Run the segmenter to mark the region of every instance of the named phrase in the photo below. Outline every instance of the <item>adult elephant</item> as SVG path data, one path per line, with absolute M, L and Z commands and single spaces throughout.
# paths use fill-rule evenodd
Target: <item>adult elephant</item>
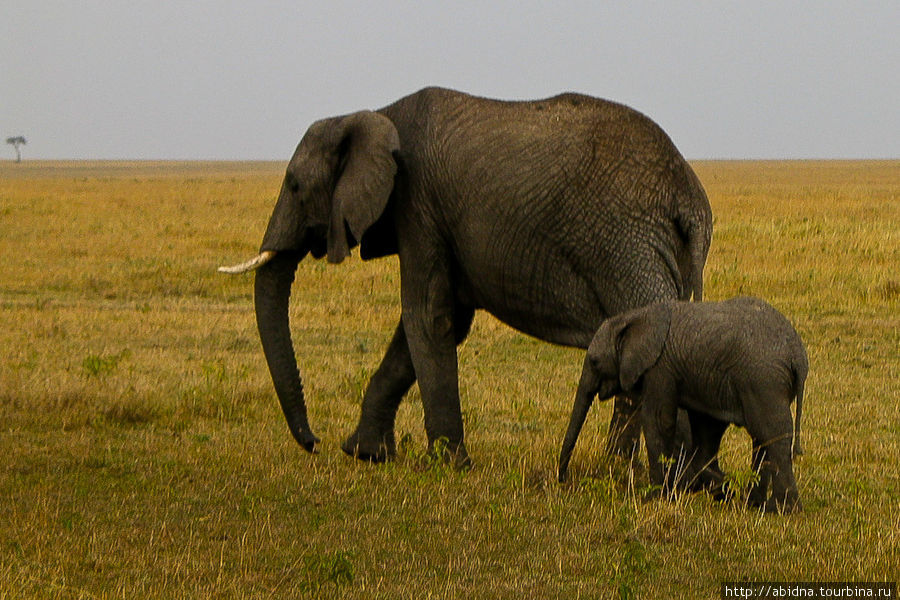
M 255 309 L 264 352 L 291 433 L 310 452 L 319 440 L 310 429 L 289 327 L 288 303 L 297 263 L 307 254 L 339 264 L 358 243 L 362 259 L 399 254 L 402 315 L 382 362 L 365 391 L 358 427 L 341 446 L 347 454 L 378 462 L 395 454 L 395 414 L 403 396 L 417 379 L 420 387 L 429 449 L 442 438 L 447 456 L 461 466 L 467 462 L 459 396 L 456 347 L 467 335 L 476 309 L 484 309 L 516 329 L 548 342 L 585 349 L 604 318 L 658 300 L 702 297 L 702 273 L 711 237 L 711 209 L 699 180 L 662 129 L 644 115 L 619 104 L 571 93 L 543 100 L 511 102 L 485 99 L 446 89 L 426 88 L 383 108 L 317 121 L 306 132 L 289 164 L 257 258 L 222 271 L 241 272 L 256 268 Z M 640 434 L 627 424 L 633 407 L 618 399 L 610 435 L 626 453 Z

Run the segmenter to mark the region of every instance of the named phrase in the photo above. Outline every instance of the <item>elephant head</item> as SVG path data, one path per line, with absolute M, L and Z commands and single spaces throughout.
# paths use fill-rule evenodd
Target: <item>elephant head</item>
M 603 400 L 622 393 L 629 395 L 635 392 L 641 378 L 657 361 L 662 354 L 671 321 L 671 307 L 663 302 L 622 314 L 604 321 L 596 333 L 587 350 L 572 412 L 560 455 L 558 473 L 559 481 L 565 481 L 570 457 L 595 395 Z
M 319 121 L 311 126 L 299 144 L 288 166 L 275 207 L 271 216 L 257 257 L 236 266 L 219 268 L 224 273 L 239 273 L 256 269 L 254 296 L 257 323 L 266 359 L 280 403 L 293 436 L 307 451 L 313 451 L 319 439 L 310 430 L 301 380 L 291 340 L 288 311 L 290 293 L 297 265 L 309 252 L 316 258 L 326 256 L 331 263 L 341 263 L 385 211 L 393 188 L 397 165 L 394 154 L 399 151 L 399 136 L 394 124 L 387 118 L 375 112 L 363 111 L 346 116 Z
M 671 308 L 666 304 L 661 303 L 632 311 L 607 320 L 601 326 L 590 345 L 587 354 L 588 360 L 598 380 L 598 387 L 594 390 L 602 400 L 619 393 L 631 393 L 643 374 L 657 361 L 662 352 L 668 332 L 671 318 Z

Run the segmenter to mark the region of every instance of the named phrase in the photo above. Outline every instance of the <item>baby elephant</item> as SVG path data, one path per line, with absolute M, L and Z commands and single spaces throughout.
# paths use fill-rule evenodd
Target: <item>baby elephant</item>
M 687 410 L 693 441 L 693 455 L 679 483 L 720 487 L 723 477 L 716 461 L 721 438 L 730 422 L 746 428 L 753 440 L 753 466 L 760 478 L 750 493 L 749 502 L 770 511 L 798 511 L 801 507 L 792 464 L 792 431 L 794 452 L 798 453 L 803 390 L 808 370 L 808 358 L 801 339 L 787 319 L 767 303 L 756 298 L 737 298 L 721 302 L 668 302 L 655 304 L 605 320 L 589 346 L 559 461 L 559 480 L 565 481 L 570 456 L 595 394 L 604 399 L 623 393 L 641 404 L 641 418 L 647 449 L 651 484 L 670 489 L 674 482 L 674 472 L 663 463 L 671 464 L 678 407 Z M 790 403 L 797 397 L 795 428 L 791 418 Z M 767 498 L 770 479 L 772 483 L 772 496 Z

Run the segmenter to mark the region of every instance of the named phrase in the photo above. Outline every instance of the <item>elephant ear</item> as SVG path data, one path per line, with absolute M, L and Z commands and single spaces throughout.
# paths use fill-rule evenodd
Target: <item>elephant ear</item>
M 397 165 L 392 154 L 400 149 L 399 136 L 395 126 L 387 117 L 371 111 L 363 111 L 346 116 L 341 122 L 339 146 L 343 153 L 341 160 L 343 167 L 333 193 L 327 251 L 329 263 L 341 263 L 349 254 L 348 231 L 358 243 L 364 232 L 378 220 L 387 205 L 394 183 Z
M 622 389 L 627 392 L 633 390 L 637 383 L 646 371 L 656 363 L 662 352 L 668 333 L 671 320 L 671 307 L 664 303 L 658 303 L 623 315 L 621 327 L 617 335 L 617 346 L 619 358 L 619 376 Z

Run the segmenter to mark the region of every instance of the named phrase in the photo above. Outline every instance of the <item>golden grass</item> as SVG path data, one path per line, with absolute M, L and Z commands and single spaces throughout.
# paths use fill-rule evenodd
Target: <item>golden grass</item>
M 644 503 L 638 497 L 647 479 L 603 458 L 601 450 L 611 407 L 603 402 L 593 411 L 572 460 L 572 485 L 555 484 L 555 463 L 580 368 L 581 352 L 537 343 L 480 314 L 460 353 L 462 400 L 474 470 L 459 475 L 425 458 L 421 403 L 414 388 L 398 416 L 399 459 L 381 467 L 359 464 L 340 453 L 339 442 L 353 428 L 367 378 L 376 367 L 399 315 L 396 259 L 363 263 L 354 258 L 336 269 L 311 260 L 301 263 L 292 306 L 294 334 L 315 430 L 323 439 L 321 453 L 309 457 L 292 442 L 274 397 L 253 323 L 250 277 L 224 277 L 214 267 L 244 259 L 257 250 L 285 165 L 274 163 L 0 163 L 0 456 L 0 598 L 247 597 L 517 598 L 522 597 L 715 597 L 723 580 L 898 580 L 900 511 L 900 161 L 873 162 L 702 162 L 694 165 L 710 196 L 717 223 L 705 281 L 709 299 L 751 294 L 765 297 L 792 319 L 806 342 L 812 363 L 804 414 L 805 454 L 796 465 L 805 513 L 790 517 L 763 515 L 701 496 Z M 749 441 L 742 431 L 730 430 L 723 451 L 724 468 L 738 473 L 749 464 Z

